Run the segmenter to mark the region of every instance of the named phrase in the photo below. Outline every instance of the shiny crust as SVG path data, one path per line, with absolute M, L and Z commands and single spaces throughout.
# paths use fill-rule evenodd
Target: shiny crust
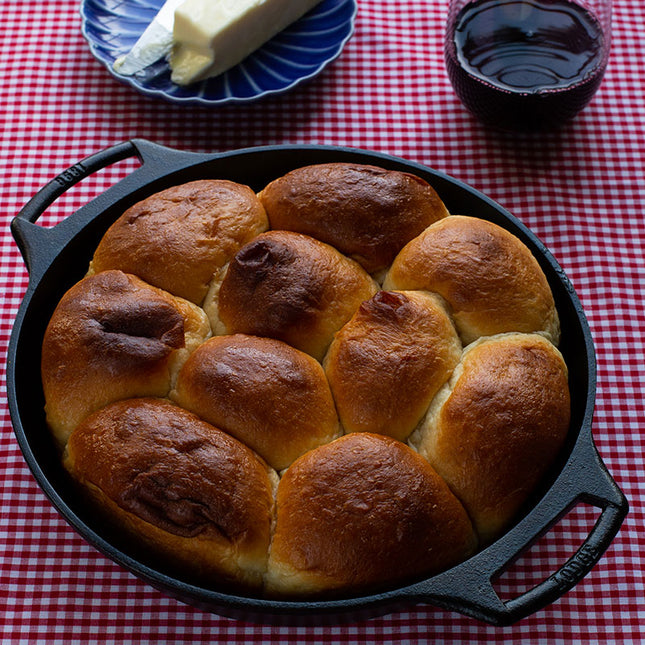
M 247 187 L 220 181 L 193 182 L 164 191 L 134 206 L 105 234 L 87 276 L 63 297 L 48 326 L 43 345 L 42 372 L 48 422 L 64 453 L 65 464 L 101 510 L 126 531 L 137 551 L 155 553 L 165 569 L 212 587 L 276 596 L 332 598 L 377 590 L 428 576 L 455 565 L 508 528 L 538 490 L 564 441 L 570 416 L 566 366 L 555 346 L 560 332 L 552 295 L 539 265 L 519 239 L 494 224 L 472 217 L 450 216 L 415 177 L 366 166 L 329 164 L 295 171 L 266 187 L 257 198 Z M 127 266 L 193 302 L 114 269 L 96 273 L 104 262 Z M 280 206 L 271 224 L 294 229 L 263 232 L 268 223 L 261 201 Z
M 242 333 L 279 339 L 321 360 L 333 338 L 334 333 L 350 318 L 363 301 L 372 296 L 377 290 L 377 285 L 360 266 L 331 247 L 308 236 L 286 231 L 270 231 L 259 236 L 240 250 L 229 265 L 218 292 L 218 316 L 228 333 Z
M 286 468 L 301 454 L 338 436 L 339 424 L 330 389 L 321 366 L 312 357 L 277 340 L 241 335 L 214 337 L 196 350 L 185 363 L 179 375 L 176 389 L 171 396 L 179 405 L 196 413 L 202 418 L 233 435 L 260 454 L 268 463 L 278 470 Z
M 542 336 L 535 334 L 504 334 L 472 344 L 466 352 L 449 385 L 436 398 L 422 429 L 413 439 L 414 443 L 447 482 L 468 511 L 482 541 L 487 543 L 499 536 L 509 525 L 556 458 L 565 440 L 570 420 L 570 403 L 567 368 L 559 351 Z
M 119 271 L 107 271 L 81 280 L 64 295 L 54 312 L 45 332 L 42 352 L 41 371 L 46 403 L 47 420 L 60 445 L 64 445 L 72 429 L 88 414 L 115 400 L 137 396 L 166 396 L 171 388 L 173 373 L 185 357 L 210 331 L 205 315 L 199 308 L 148 285 L 137 278 Z
M 259 195 L 267 213 L 272 229 L 295 231 L 309 235 L 329 244 L 358 262 L 371 274 L 386 268 L 405 244 L 434 222 L 448 215 L 448 211 L 432 187 L 422 179 L 411 174 L 383 169 L 375 166 L 347 163 L 330 163 L 303 167 L 292 171 L 270 183 Z
M 559 323 L 551 290 L 539 265 L 526 246 L 515 235 L 492 223 L 475 217 L 451 216 L 434 224 L 404 247 L 395 260 L 384 281 L 384 289 L 413 290 L 420 289 L 438 293 L 449 303 L 456 324 L 465 345 L 483 336 L 512 331 L 527 332 L 544 331 L 557 345 L 559 338 Z
M 353 433 L 308 453 L 295 462 L 280 480 L 277 495 L 277 521 L 270 554 L 266 583 L 268 593 L 285 595 L 302 594 L 322 594 L 338 589 L 348 592 L 370 590 L 433 574 L 452 566 L 473 553 L 476 543 L 471 524 L 462 506 L 426 461 L 404 444 L 388 437 L 364 433 Z
M 89 417 L 71 434 L 64 460 L 66 468 L 100 502 L 101 508 L 122 526 L 145 539 L 158 555 L 171 558 L 201 577 L 218 576 L 256 586 L 260 585 L 265 568 L 271 533 L 276 475 L 249 448 L 188 412 L 164 400 L 143 398 L 116 402 Z
M 137 276 L 151 284 L 197 304 L 202 302 L 208 290 L 213 274 L 230 260 L 238 249 L 268 227 L 265 211 L 255 194 L 249 187 L 225 180 L 199 180 L 170 188 L 155 194 L 132 206 L 108 229 L 95 252 L 91 270 L 96 273 L 109 269 L 119 269 Z
M 434 395 L 447 380 L 460 359 L 462 347 L 454 327 L 440 298 L 426 292 L 396 292 L 380 291 L 372 298 L 362 304 L 354 316 L 337 334 L 324 361 L 325 372 L 329 381 L 343 427 L 346 432 L 368 431 L 383 434 L 405 441 L 424 415 Z

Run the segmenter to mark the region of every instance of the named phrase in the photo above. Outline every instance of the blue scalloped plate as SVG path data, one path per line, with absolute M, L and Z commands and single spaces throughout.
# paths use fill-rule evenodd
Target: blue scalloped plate
M 94 56 L 103 63 L 114 77 L 144 94 L 182 104 L 220 105 L 229 103 L 253 101 L 265 96 L 284 92 L 317 75 L 339 55 L 353 32 L 357 8 L 356 0 L 324 0 L 301 19 L 279 34 L 233 69 L 217 77 L 186 87 L 179 86 L 171 82 L 169 65 L 165 60 L 161 60 L 136 75 L 128 77 L 117 74 L 112 68 L 115 59 L 129 51 L 162 6 L 164 0 L 81 0 L 82 31 Z

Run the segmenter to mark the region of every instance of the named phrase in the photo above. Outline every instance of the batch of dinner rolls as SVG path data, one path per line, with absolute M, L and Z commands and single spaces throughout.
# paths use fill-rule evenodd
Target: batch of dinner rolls
M 259 191 L 227 180 L 205 179 L 170 187 L 130 207 L 107 231 L 96 248 L 86 276 L 64 295 L 48 323 L 42 351 L 42 376 L 48 424 L 60 448 L 65 467 L 99 512 L 174 571 L 201 584 L 276 598 L 327 598 L 381 590 L 433 575 L 465 560 L 508 530 L 555 460 L 568 432 L 570 409 L 567 368 L 559 351 L 559 319 L 547 280 L 528 248 L 510 232 L 473 214 L 450 214 L 430 184 L 411 174 L 361 164 L 331 163 L 298 168 L 276 179 Z

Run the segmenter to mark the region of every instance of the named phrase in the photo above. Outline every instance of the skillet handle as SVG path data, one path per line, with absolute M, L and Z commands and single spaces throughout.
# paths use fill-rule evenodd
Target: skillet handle
M 54 201 L 76 184 L 95 173 L 113 164 L 137 156 L 143 165 L 106 192 L 111 192 L 122 184 L 122 192 L 128 191 L 130 186 L 148 177 L 153 177 L 161 171 L 167 172 L 175 167 L 182 165 L 186 159 L 197 156 L 196 154 L 170 149 L 142 139 L 133 139 L 102 150 L 78 162 L 61 173 L 47 184 L 24 206 L 11 223 L 12 233 L 30 275 L 39 274 L 48 266 L 66 240 L 69 217 L 50 229 L 35 225 L 38 219 Z
M 617 533 L 628 510 L 628 503 L 602 462 L 590 437 L 579 443 L 559 478 L 538 506 L 505 536 L 477 555 L 459 566 L 427 581 L 429 586 L 421 592 L 422 599 L 496 625 L 509 625 L 543 608 L 563 595 L 578 583 L 594 567 Z M 593 528 L 575 553 L 560 568 L 534 587 L 517 597 L 504 601 L 499 598 L 492 581 L 511 565 L 535 541 L 550 530 L 564 515 L 578 503 L 587 503 L 603 510 Z
M 94 173 L 108 166 L 133 156 L 137 151 L 132 141 L 128 141 L 98 152 L 68 168 L 53 179 L 38 192 L 23 208 L 18 214 L 16 218 L 33 223 L 38 219 L 53 202 L 73 186 Z

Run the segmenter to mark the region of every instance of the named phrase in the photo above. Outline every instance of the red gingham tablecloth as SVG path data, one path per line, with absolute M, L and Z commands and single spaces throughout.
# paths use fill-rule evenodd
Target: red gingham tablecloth
M 204 612 L 166 597 L 98 553 L 73 531 L 49 504 L 27 468 L 14 437 L 5 399 L 4 368 L 0 409 L 0 639 L 7 644 L 254 642 L 258 643 L 606 643 L 637 644 L 645 642 L 644 418 L 643 385 L 645 378 L 643 285 L 645 274 L 645 56 L 642 41 L 645 7 L 641 0 L 615 0 L 612 53 L 604 82 L 589 107 L 573 122 L 557 132 L 538 135 L 508 135 L 485 128 L 468 115 L 457 100 L 446 77 L 441 49 L 447 0 L 360 0 L 355 33 L 340 57 L 315 80 L 287 94 L 252 104 L 218 108 L 182 107 L 143 96 L 114 80 L 92 56 L 81 34 L 78 1 L 21 2 L 5 0 L 0 4 L 1 52 L 2 158 L 0 252 L 1 299 L 0 340 L 4 354 L 28 277 L 9 230 L 9 222 L 36 191 L 65 168 L 99 150 L 137 136 L 179 149 L 209 152 L 276 143 L 321 143 L 377 150 L 420 162 L 464 181 L 496 200 L 527 224 L 552 251 L 574 285 L 586 311 L 596 343 L 599 385 L 593 432 L 601 456 L 632 506 L 619 534 L 597 566 L 575 588 L 553 604 L 510 627 L 500 628 L 426 605 L 362 622 L 322 627 L 287 627 L 245 623 Z M 548 535 L 541 547 L 517 564 L 518 580 L 546 578 L 587 535 L 595 519 L 594 510 L 579 506 Z M 78 185 L 46 211 L 42 225 L 54 224 L 132 170 L 133 163 L 123 162 Z

